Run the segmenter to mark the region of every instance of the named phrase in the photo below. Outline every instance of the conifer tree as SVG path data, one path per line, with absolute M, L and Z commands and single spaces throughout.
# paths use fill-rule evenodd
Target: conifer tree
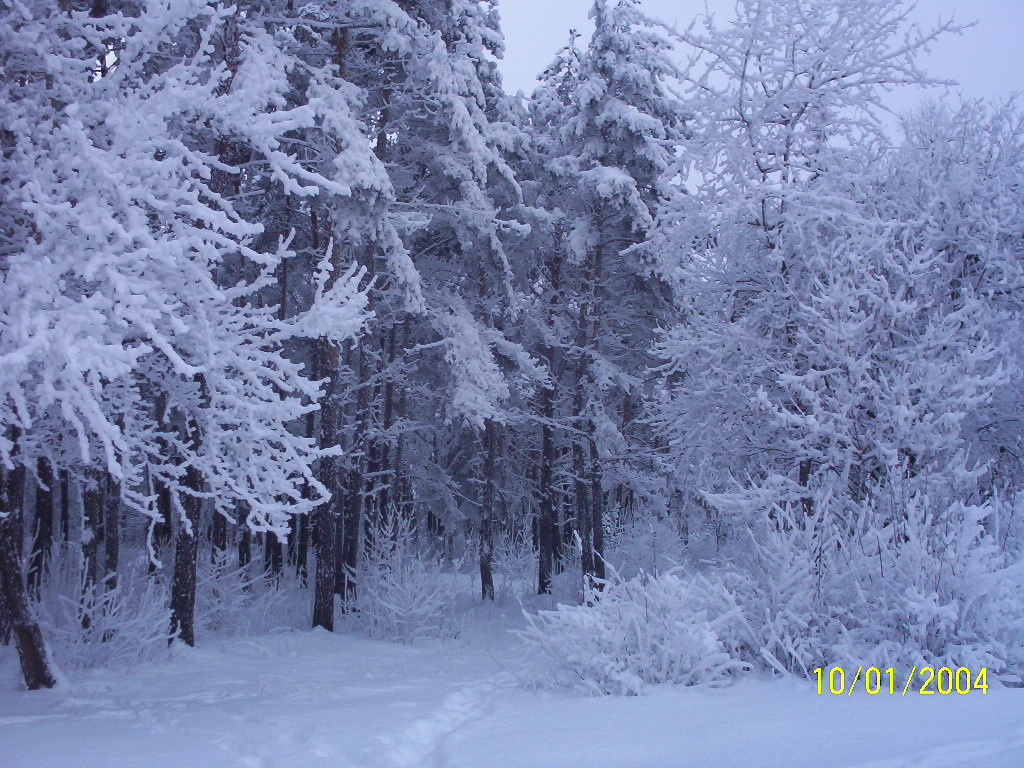
M 591 11 L 596 30 L 585 52 L 567 48 L 548 71 L 534 98 L 534 123 L 541 132 L 541 158 L 548 171 L 545 203 L 556 215 L 554 251 L 559 265 L 548 264 L 550 323 L 564 317 L 562 369 L 552 374 L 564 384 L 566 438 L 570 447 L 575 529 L 582 542 L 582 566 L 585 575 L 603 577 L 604 510 L 609 481 L 604 468 L 614 466 L 613 481 L 637 486 L 635 461 L 630 461 L 622 433 L 624 404 L 643 395 L 645 359 L 636 353 L 650 342 L 650 331 L 665 311 L 664 292 L 635 251 L 651 233 L 654 209 L 665 195 L 664 176 L 684 127 L 685 107 L 668 87 L 676 72 L 669 56 L 668 32 L 642 14 L 636 1 L 624 0 L 612 3 L 598 0 Z M 545 395 L 544 412 L 551 413 L 550 395 Z M 548 507 L 544 527 L 550 529 L 550 511 Z M 549 347 L 544 356 L 551 361 L 555 354 Z M 550 498 L 550 489 L 542 489 L 541 498 Z M 544 486 L 551 471 L 544 470 Z

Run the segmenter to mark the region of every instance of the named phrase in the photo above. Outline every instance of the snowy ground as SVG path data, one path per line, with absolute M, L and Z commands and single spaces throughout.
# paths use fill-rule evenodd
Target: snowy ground
M 455 645 L 408 647 L 327 632 L 280 632 L 253 639 L 209 639 L 199 650 L 179 649 L 172 660 L 118 673 L 101 670 L 78 676 L 63 692 L 0 692 L 0 766 L 7 768 L 411 768 L 417 766 L 464 768 L 830 768 L 935 768 L 953 766 L 1024 768 L 1024 689 L 996 689 L 964 696 L 818 696 L 807 681 L 750 680 L 719 690 L 661 687 L 640 698 L 584 698 L 574 694 L 526 690 L 516 685 L 512 672 L 521 654 L 500 620 L 482 623 Z

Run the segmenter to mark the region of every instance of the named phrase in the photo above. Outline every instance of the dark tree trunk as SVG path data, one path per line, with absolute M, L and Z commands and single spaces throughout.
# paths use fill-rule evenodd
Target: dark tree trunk
M 368 355 L 361 341 L 352 344 L 352 353 L 356 359 L 352 361 L 358 372 L 354 435 L 351 444 L 351 455 L 347 460 L 345 483 L 344 529 L 342 559 L 343 568 L 342 609 L 347 612 L 355 609 L 357 597 L 355 574 L 358 565 L 362 526 L 366 518 L 365 510 L 368 503 L 368 497 L 364 492 L 364 474 L 361 470 L 365 465 L 369 419 L 370 400 L 367 382 L 369 367 Z
M 318 469 L 320 482 L 331 492 L 331 498 L 317 507 L 313 514 L 313 542 L 316 561 L 312 626 L 333 631 L 334 619 L 334 590 L 336 573 L 335 544 L 336 506 L 338 502 L 339 469 L 337 456 L 321 457 Z M 336 344 L 322 339 L 320 357 L 329 380 L 329 387 L 321 407 L 320 444 L 324 448 L 338 445 L 339 416 L 337 412 L 339 351 Z
M 381 498 L 379 481 L 381 468 L 381 443 L 376 437 L 367 439 L 365 486 L 363 505 L 363 514 L 365 518 L 365 524 L 362 543 L 364 552 L 372 551 L 375 537 L 383 530 L 385 520 L 383 511 L 380 507 Z M 374 402 L 379 403 L 379 388 L 375 388 Z
M 154 523 L 152 538 L 154 551 L 159 555 L 166 550 L 170 542 L 173 528 L 171 517 L 172 513 L 171 494 L 170 488 L 163 482 L 158 480 L 156 486 L 158 521 Z M 156 569 L 156 564 L 151 560 L 149 566 L 150 573 Z
M 560 377 L 559 363 L 554 347 L 548 346 L 545 350 L 545 359 L 552 386 L 543 388 L 540 394 L 540 412 L 542 420 L 542 439 L 539 475 L 539 508 L 537 527 L 539 560 L 538 575 L 538 594 L 551 594 L 553 572 L 560 570 L 561 558 L 558 531 L 558 504 L 554 473 L 556 454 L 554 426 L 556 390 Z M 560 299 L 561 260 L 557 255 L 548 265 L 550 280 L 547 313 L 547 323 L 552 329 L 557 321 Z
M 59 472 L 60 478 L 60 518 L 61 524 L 60 531 L 61 539 L 65 544 L 69 541 L 70 527 L 69 473 L 66 469 Z
M 604 579 L 604 478 L 601 466 L 601 459 L 597 449 L 597 426 L 594 422 L 594 414 L 589 417 L 590 428 L 590 539 L 586 546 L 590 548 L 590 558 L 594 567 L 593 574 L 599 579 Z M 590 344 L 600 351 L 601 327 L 601 274 L 604 268 L 604 249 L 599 244 L 594 253 L 594 279 L 591 294 L 593 301 L 591 305 L 591 321 Z M 596 393 L 597 386 L 591 373 L 591 386 Z
M 203 478 L 199 468 L 190 464 L 185 470 L 184 485 L 185 493 L 180 494 L 180 503 L 184 513 L 175 542 L 174 570 L 171 591 L 171 619 L 170 632 L 172 637 L 176 636 L 189 646 L 195 646 L 194 617 L 196 590 L 196 573 L 202 501 L 199 495 L 203 488 Z M 190 440 L 193 449 L 198 455 L 201 444 L 200 426 L 193 423 Z
M 409 497 L 406 474 L 403 470 L 404 463 L 405 443 L 404 430 L 399 430 L 395 440 L 395 447 L 391 478 L 394 498 L 392 504 L 399 514 L 403 515 L 407 513 L 407 509 Z M 398 388 L 398 395 L 396 405 L 396 418 L 399 422 L 404 419 L 406 411 L 406 388 L 403 386 Z M 404 349 L 409 340 L 410 328 L 410 318 L 407 314 L 403 320 L 402 339 L 400 347 Z
M 196 581 L 196 572 L 201 503 L 200 499 L 189 495 L 183 497 L 181 502 L 185 512 L 185 518 L 179 528 L 176 539 L 171 602 L 171 633 L 190 646 L 195 646 L 194 623 L 194 616 Z M 201 490 L 201 479 L 197 470 L 190 468 L 186 475 L 186 482 L 190 488 Z
M 582 572 L 585 584 L 594 574 L 593 541 L 593 519 L 591 515 L 590 488 L 587 479 L 588 473 L 585 465 L 583 437 L 577 435 L 572 442 L 572 455 L 574 502 L 574 509 L 576 521 L 576 529 L 580 539 Z M 574 399 L 574 414 L 580 414 L 582 410 L 582 380 L 581 378 Z
M 54 687 L 56 680 L 40 628 L 34 617 L 22 577 L 18 543 L 21 533 L 20 514 L 23 469 L 8 470 L 0 461 L 0 611 L 4 618 L 1 623 L 6 624 L 15 641 L 25 684 L 29 690 Z
M 493 579 L 493 544 L 492 523 L 494 515 L 496 490 L 495 486 L 497 467 L 496 457 L 497 443 L 496 424 L 488 418 L 485 422 L 484 439 L 485 459 L 483 471 L 483 486 L 480 531 L 479 564 L 482 599 L 494 601 L 495 595 Z
M 357 589 L 354 576 L 358 561 L 362 512 L 361 478 L 358 469 L 352 468 L 346 474 L 346 503 L 344 511 L 344 532 L 342 557 L 343 569 L 342 609 L 347 612 L 355 608 L 357 596 Z
M 382 523 L 386 521 L 391 513 L 391 494 L 394 478 L 391 456 L 391 431 L 394 424 L 395 404 L 394 367 L 396 358 L 397 334 L 396 325 L 393 321 L 388 330 L 386 360 L 383 379 L 383 394 L 384 400 L 382 408 L 383 428 L 384 435 L 380 450 L 380 477 L 378 481 L 380 486 L 379 511 Z
M 591 502 L 591 489 L 584 442 L 587 438 L 583 434 L 572 437 L 572 493 L 575 528 L 580 538 L 580 563 L 582 567 L 584 584 L 589 585 L 594 573 L 594 520 Z M 587 368 L 581 352 L 581 358 L 574 369 L 578 379 L 572 397 L 572 414 L 582 429 L 590 425 L 591 421 L 589 417 L 585 417 Z
M 267 532 L 264 538 L 264 569 L 266 577 L 272 581 L 279 579 L 283 571 L 284 550 L 282 541 L 275 533 Z
M 295 555 L 294 555 L 296 574 L 300 581 L 300 583 L 304 588 L 307 584 L 308 578 L 308 563 L 310 520 L 308 515 L 303 515 L 296 518 L 295 523 L 296 530 L 295 532 L 296 544 L 294 548 Z
M 104 585 L 106 589 L 114 589 L 117 585 L 117 575 L 119 563 L 120 545 L 120 485 L 114 477 L 106 474 L 104 482 L 104 519 L 103 523 L 104 535 Z
M 331 500 L 320 505 L 313 514 L 313 541 L 316 563 L 312 627 L 320 627 L 333 632 L 334 620 L 335 544 L 335 527 L 334 500 L 333 495 Z M 334 457 L 323 457 L 320 464 L 325 473 L 323 480 L 328 480 L 330 475 L 336 471 Z M 329 482 L 326 487 L 333 489 L 337 486 L 337 482 Z
M 245 568 L 251 563 L 252 555 L 252 533 L 244 516 L 240 514 L 239 523 L 242 532 L 239 539 L 238 550 L 238 563 L 240 568 Z
M 372 405 L 367 404 L 365 411 L 367 418 L 361 425 L 364 431 L 359 437 L 366 446 L 366 490 L 361 506 L 361 521 L 362 543 L 364 551 L 368 551 L 373 545 L 374 536 L 383 529 L 388 512 L 385 506 L 387 499 L 386 483 L 382 482 L 385 474 L 389 469 L 387 461 L 387 435 L 382 439 L 375 435 L 371 437 L 367 434 L 372 412 L 384 423 L 389 419 L 390 402 L 382 403 L 386 391 L 390 386 L 390 371 L 387 365 L 387 350 L 382 328 L 377 332 L 380 339 L 379 350 L 372 373 L 377 382 L 373 390 Z M 388 133 L 391 115 L 390 103 L 393 95 L 391 87 L 384 87 L 381 93 L 382 103 L 374 148 L 374 152 L 381 163 L 386 163 L 388 154 Z M 360 393 L 367 392 L 367 371 L 369 367 L 365 348 L 361 349 L 360 366 Z M 376 262 L 372 253 L 367 260 L 370 279 L 376 279 Z M 369 309 L 374 309 L 376 305 L 375 296 L 371 294 Z M 389 335 L 393 333 L 394 327 L 392 317 Z
M 19 581 L 21 577 L 22 552 L 20 544 L 22 540 L 22 516 L 24 481 L 24 470 L 20 465 L 4 474 L 4 467 L 0 466 L 0 513 L 10 518 L 10 536 L 15 544 L 12 560 L 16 564 Z M 5 600 L 3 586 L 0 580 L 0 644 L 9 645 L 13 638 L 12 612 Z M 0 561 L 0 568 L 5 567 Z
M 83 501 L 83 517 L 81 543 L 85 589 L 90 590 L 95 586 L 97 573 L 99 569 L 97 555 L 103 532 L 104 492 L 103 485 L 105 481 L 104 473 L 100 470 L 93 469 L 88 471 L 85 477 L 82 493 Z
M 159 478 L 154 478 L 154 482 L 157 499 L 157 508 L 159 520 L 154 524 L 152 538 L 154 550 L 158 555 L 168 547 L 172 534 L 172 508 L 170 488 Z M 156 404 L 157 418 L 160 423 L 166 426 L 167 394 L 159 394 Z M 162 436 L 158 435 L 156 441 L 162 456 L 169 456 L 171 452 L 171 446 Z M 149 570 L 153 572 L 156 566 L 151 559 Z
M 27 577 L 29 595 L 34 599 L 38 599 L 41 582 L 49 563 L 53 536 L 53 496 L 54 476 L 52 466 L 47 458 L 39 458 L 37 465 L 38 482 L 36 487 L 34 533 Z
M 587 467 L 586 442 L 593 443 L 595 429 L 592 398 L 598 397 L 592 371 L 587 364 L 589 358 L 597 351 L 600 323 L 600 309 L 597 295 L 602 263 L 602 248 L 600 243 L 594 250 L 583 274 L 583 290 L 585 298 L 580 307 L 576 338 L 579 356 L 576 362 L 576 384 L 573 401 L 573 415 L 580 431 L 590 436 L 580 435 L 574 439 L 572 447 L 575 511 L 581 546 L 581 562 L 584 584 L 589 585 L 596 574 L 595 557 L 595 520 L 601 492 L 594 493 L 594 472 L 600 472 L 593 465 L 597 453 L 591 449 L 589 456 L 591 466 Z
M 345 587 L 344 541 L 346 520 L 345 511 L 347 507 L 347 489 L 343 481 L 344 472 L 339 461 L 337 468 L 339 475 L 336 485 L 337 500 L 332 499 L 336 506 L 334 532 L 335 536 L 334 549 L 334 581 L 333 588 L 334 592 L 339 598 L 343 598 Z
M 541 414 L 543 419 L 542 430 L 541 462 L 539 474 L 539 512 L 537 522 L 537 531 L 539 558 L 538 579 L 538 594 L 548 594 L 552 593 L 552 572 L 555 556 L 557 528 L 557 519 L 556 496 L 553 481 L 553 468 L 555 459 L 554 430 L 552 425 L 554 392 L 552 388 L 545 388 L 540 392 L 541 406 Z
M 223 514 L 214 509 L 211 525 L 211 559 L 213 563 L 223 562 L 228 545 L 227 540 L 227 521 Z
M 83 599 L 88 605 L 95 598 L 96 578 L 98 569 L 97 556 L 102 535 L 105 473 L 100 470 L 92 469 L 86 473 L 82 491 L 83 513 L 82 527 L 80 543 L 82 556 L 83 580 Z M 87 611 L 83 611 L 81 618 L 82 629 L 88 629 L 91 625 L 91 614 Z
M 337 569 L 335 547 L 340 465 L 336 456 L 325 456 L 319 461 L 318 472 L 320 482 L 331 492 L 331 499 L 317 507 L 313 514 L 313 543 L 316 561 L 312 626 L 334 631 L 334 591 Z M 340 351 L 338 345 L 325 339 L 317 341 L 316 357 L 322 374 L 328 379 L 327 391 L 321 405 L 320 434 L 319 444 L 321 448 L 335 447 L 340 441 Z M 337 28 L 331 34 L 332 59 L 340 75 L 344 74 L 346 64 L 348 43 L 348 30 Z M 334 243 L 330 255 L 333 271 L 331 283 L 343 272 L 338 245 Z
M 806 489 L 809 485 L 812 466 L 812 459 L 806 458 L 800 462 L 798 469 L 798 482 L 801 487 Z M 813 502 L 811 496 L 806 494 L 801 500 L 802 511 L 805 518 L 811 517 L 813 512 Z
M 312 524 L 311 515 L 307 514 L 295 518 L 296 534 L 296 546 L 291 549 L 294 553 L 296 572 L 302 586 L 306 587 L 308 580 L 308 559 L 310 532 Z M 316 436 L 315 430 L 316 424 L 315 413 L 311 411 L 306 416 L 306 436 L 312 438 Z M 319 379 L 320 375 L 319 366 L 317 359 L 318 344 L 314 343 L 313 348 L 313 357 L 310 374 L 312 379 Z M 313 490 L 308 482 L 303 486 L 303 494 L 306 499 L 310 498 Z M 314 213 L 312 221 L 314 228 L 314 241 L 316 220 Z
M 556 466 L 568 468 L 562 474 L 561 480 L 556 485 L 558 503 L 556 507 L 558 512 L 555 560 L 555 573 L 560 574 L 565 571 L 567 553 L 575 550 L 575 537 L 578 532 L 575 504 L 576 499 L 572 479 L 572 439 L 557 452 Z
M 591 439 L 590 444 L 590 473 L 591 493 L 592 545 L 594 572 L 594 576 L 602 580 L 606 578 L 606 573 L 604 555 L 604 507 L 603 472 L 595 440 Z

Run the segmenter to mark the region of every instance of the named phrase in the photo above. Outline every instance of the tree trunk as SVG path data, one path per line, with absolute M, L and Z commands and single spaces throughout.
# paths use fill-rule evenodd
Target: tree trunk
M 308 515 L 303 515 L 295 517 L 295 536 L 296 542 L 294 548 L 290 548 L 290 552 L 295 552 L 293 557 L 296 575 L 299 579 L 301 586 L 306 587 L 308 576 L 308 558 L 310 521 Z
M 542 429 L 541 463 L 539 474 L 539 509 L 537 528 L 539 558 L 538 577 L 538 594 L 550 594 L 552 590 L 552 572 L 555 554 L 557 523 L 556 497 L 553 482 L 553 467 L 555 459 L 554 432 L 552 423 L 554 391 L 553 387 L 543 389 L 540 394 L 540 409 L 543 420 Z M 549 354 L 549 368 L 551 358 Z
M 334 631 L 334 590 L 336 578 L 336 521 L 339 499 L 339 473 L 341 468 L 337 457 L 325 456 L 319 461 L 318 472 L 320 482 L 331 492 L 331 498 L 316 508 L 313 514 L 313 542 L 316 561 L 312 626 Z M 315 352 L 322 374 L 328 379 L 327 391 L 321 406 L 319 447 L 324 448 L 334 447 L 340 443 L 340 352 L 338 345 L 325 339 L 320 339 Z M 341 77 L 345 71 L 348 42 L 348 30 L 336 27 L 331 34 L 332 59 Z M 332 244 L 330 255 L 333 270 L 330 285 L 343 272 L 338 244 Z
M 158 478 L 154 482 L 157 499 L 157 510 L 159 514 L 159 519 L 153 526 L 152 538 L 154 551 L 159 555 L 169 545 L 173 531 L 172 522 L 172 508 L 170 488 Z M 156 404 L 157 419 L 162 424 L 166 424 L 167 394 L 159 394 Z M 170 444 L 158 433 L 156 440 L 161 456 L 168 456 L 172 453 Z M 149 569 L 152 573 L 157 566 L 151 560 Z
M 60 512 L 60 532 L 61 540 L 64 544 L 68 543 L 70 536 L 70 522 L 69 473 L 66 469 L 59 472 L 60 482 L 60 500 L 59 504 Z
M 494 601 L 495 596 L 492 565 L 493 561 L 493 545 L 492 523 L 494 515 L 496 490 L 495 485 L 497 467 L 496 457 L 497 443 L 496 426 L 493 420 L 485 420 L 484 440 L 485 458 L 483 473 L 483 487 L 480 529 L 479 565 L 482 599 Z
M 90 605 L 95 599 L 96 577 L 98 570 L 97 555 L 102 535 L 104 495 L 103 486 L 105 480 L 103 470 L 91 469 L 86 472 L 82 494 L 83 516 L 80 543 L 82 558 L 83 580 L 83 600 Z M 82 611 L 81 624 L 83 629 L 88 629 L 91 624 L 90 612 Z
M 239 539 L 238 550 L 238 562 L 239 568 L 245 568 L 251 563 L 252 555 L 252 533 L 242 509 L 237 510 L 238 518 L 238 524 L 241 528 L 241 535 Z
M 271 581 L 276 581 L 281 575 L 283 571 L 284 552 L 282 540 L 276 534 L 271 532 L 266 532 L 264 539 L 264 569 L 266 578 Z
M 345 474 L 339 463 L 337 470 L 339 474 L 336 486 L 337 492 L 335 519 L 334 566 L 334 581 L 333 588 L 334 592 L 339 598 L 343 598 L 346 586 L 344 555 L 344 541 L 346 521 L 347 497 L 348 490 L 343 480 Z
M 339 500 L 339 469 L 337 456 L 326 456 L 320 459 L 318 470 L 321 482 L 331 492 L 331 498 L 316 508 L 313 514 L 313 542 L 316 561 L 312 626 L 333 631 L 334 619 L 334 590 L 336 573 L 335 544 L 336 507 Z M 324 448 L 338 445 L 338 381 L 339 351 L 336 344 L 322 339 L 319 357 L 329 380 L 328 389 L 321 408 L 320 446 Z
M 104 533 L 104 585 L 106 589 L 114 589 L 117 585 L 117 575 L 119 563 L 120 543 L 120 485 L 115 478 L 105 472 L 103 491 L 104 517 L 103 525 Z
M 352 468 L 346 474 L 346 504 L 344 512 L 344 530 L 342 559 L 344 571 L 343 575 L 342 604 L 343 610 L 347 612 L 355 608 L 357 596 L 357 587 L 354 576 L 358 561 L 360 537 L 359 533 L 362 517 L 362 497 L 361 478 L 358 469 Z
M 594 573 L 593 542 L 593 521 L 589 500 L 590 488 L 587 482 L 588 474 L 583 444 L 586 439 L 581 433 L 573 437 L 571 446 L 574 510 L 581 551 L 581 568 L 584 585 L 588 585 Z M 586 351 L 590 343 L 587 321 L 588 303 L 584 303 L 580 310 L 580 326 L 577 339 L 579 357 L 575 365 L 575 384 L 572 403 L 572 415 L 579 431 L 585 430 L 591 423 L 590 417 L 586 414 L 586 381 L 588 374 L 586 363 Z
M 85 591 L 89 591 L 95 586 L 98 567 L 97 555 L 102 534 L 104 504 L 103 495 L 104 474 L 102 470 L 90 469 L 86 475 L 82 492 L 83 508 L 83 520 L 81 538 L 82 562 Z
M 316 558 L 312 627 L 320 627 L 333 632 L 334 618 L 335 549 L 335 518 L 333 506 L 334 498 L 332 493 L 332 499 L 320 505 L 314 513 L 313 526 L 313 541 Z M 333 474 L 336 462 L 333 457 L 323 457 L 321 463 L 326 475 Z M 327 487 L 333 490 L 338 484 L 333 481 Z M 327 480 L 326 476 L 321 480 Z
M 153 525 L 153 550 L 158 554 L 167 549 L 170 542 L 173 528 L 171 518 L 172 513 L 171 496 L 171 490 L 162 482 L 157 482 L 157 509 L 160 519 Z M 151 561 L 150 566 L 151 571 L 155 569 L 155 565 Z
M 214 509 L 211 526 L 211 562 L 216 563 L 223 561 L 225 553 L 227 549 L 227 519 L 219 512 Z
M 10 471 L 0 462 L 0 609 L 15 641 L 25 684 L 28 689 L 50 688 L 56 685 L 56 680 L 40 628 L 34 617 L 22 577 L 18 543 L 20 537 L 19 512 L 21 497 L 23 471 L 20 467 Z
M 800 462 L 798 469 L 798 483 L 804 489 L 808 488 L 809 484 L 812 467 L 812 459 L 806 458 Z M 811 517 L 813 510 L 813 501 L 809 494 L 802 497 L 801 502 L 802 509 L 805 519 Z
M 308 576 L 308 558 L 310 534 L 312 523 L 312 515 L 307 514 L 296 518 L 296 546 L 294 547 L 296 572 L 303 587 L 307 586 Z M 306 416 L 306 436 L 310 438 L 316 438 L 316 420 L 315 413 L 311 411 Z M 317 354 L 318 344 L 314 343 L 313 357 L 310 374 L 312 379 L 319 379 L 320 375 Z M 312 494 L 312 488 L 308 482 L 303 486 L 303 497 L 309 499 Z M 316 221 L 314 214 L 313 218 L 314 232 Z
M 574 510 L 576 518 L 576 532 L 579 538 L 579 544 L 581 551 L 581 570 L 585 580 L 594 575 L 593 520 L 591 513 L 590 494 L 590 488 L 586 480 L 587 471 L 585 467 L 583 446 L 574 440 L 573 451 L 574 493 Z
M 29 595 L 34 599 L 38 599 L 41 582 L 49 563 L 53 536 L 53 497 L 54 475 L 51 463 L 47 458 L 39 458 L 37 465 L 38 478 L 34 508 L 35 514 L 34 533 L 27 580 Z
M 590 471 L 591 493 L 592 538 L 594 574 L 597 578 L 602 580 L 606 578 L 606 573 L 604 555 L 604 509 L 603 472 L 596 443 L 592 436 L 590 443 Z
M 193 464 L 186 468 L 184 483 L 185 493 L 180 493 L 180 503 L 184 513 L 176 538 L 173 577 L 171 591 L 171 621 L 170 632 L 172 637 L 176 636 L 189 646 L 195 646 L 194 615 L 196 588 L 196 572 L 202 501 L 199 495 L 203 488 L 203 478 L 199 469 Z M 190 440 L 193 450 L 198 454 L 201 445 L 200 426 L 194 423 Z
M 556 456 L 554 433 L 555 395 L 559 376 L 555 349 L 549 345 L 545 350 L 545 359 L 551 381 L 550 387 L 545 387 L 540 394 L 540 411 L 542 422 L 541 464 L 539 471 L 539 512 L 537 522 L 539 561 L 538 574 L 538 594 L 551 594 L 553 570 L 559 563 L 559 546 L 557 541 L 558 523 L 557 501 L 554 483 L 554 468 Z M 561 263 L 557 256 L 549 265 L 550 282 L 548 301 L 548 325 L 553 327 L 556 322 L 559 302 Z
M 399 430 L 395 440 L 395 449 L 391 475 L 393 499 L 392 505 L 400 515 L 405 515 L 408 511 L 409 494 L 406 474 L 403 470 L 405 451 L 405 441 L 404 430 Z M 406 386 L 398 387 L 398 395 L 396 405 L 396 420 L 400 421 L 404 419 L 406 411 Z M 407 313 L 403 320 L 401 348 L 404 349 L 408 343 L 410 332 L 410 318 Z
M 17 571 L 20 580 L 21 567 L 22 515 L 24 482 L 24 470 L 19 464 L 6 475 L 0 474 L 0 508 L 0 514 L 5 514 L 11 518 L 10 523 L 12 530 L 10 534 L 15 543 L 15 549 L 12 560 L 17 564 Z M 1 580 L 0 582 L 0 644 L 9 645 L 13 638 L 13 629 L 11 611 L 6 603 Z M 0 464 L 0 472 L 4 466 Z M 4 563 L 0 563 L 1 569 Z

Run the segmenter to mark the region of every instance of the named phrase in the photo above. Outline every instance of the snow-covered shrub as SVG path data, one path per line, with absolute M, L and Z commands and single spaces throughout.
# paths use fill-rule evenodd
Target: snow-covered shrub
M 887 667 L 986 667 L 998 673 L 1018 673 L 1024 664 L 1021 639 L 1024 635 L 1024 563 L 992 538 L 983 525 L 996 503 L 978 507 L 912 496 L 902 507 L 900 518 L 883 525 L 871 523 L 876 518 L 868 509 L 846 525 L 853 528 L 841 536 L 834 525 L 782 514 L 756 538 L 751 566 L 742 574 L 734 574 L 731 586 L 757 636 L 760 657 L 768 666 L 806 675 L 816 667 L 836 664 Z
M 356 574 L 357 596 L 357 620 L 371 637 L 409 643 L 425 637 L 451 637 L 457 634 L 455 615 L 455 574 L 445 572 L 441 562 L 424 550 L 417 538 L 412 522 L 394 513 L 383 523 L 368 531 L 370 540 Z
M 756 636 L 754 661 L 777 671 L 809 675 L 813 668 L 830 664 L 828 631 L 822 627 L 831 608 L 822 582 L 821 555 L 828 547 L 813 520 L 800 524 L 790 515 L 783 520 L 776 519 L 765 526 L 766 531 L 750 534 L 751 553 L 743 568 L 729 569 L 727 580 Z
M 285 567 L 280 575 L 270 580 L 258 561 L 239 568 L 227 554 L 213 561 L 203 558 L 198 565 L 196 592 L 195 623 L 197 632 L 211 631 L 239 635 L 259 634 L 282 627 L 307 628 L 311 607 L 311 591 L 303 588 L 293 568 Z
M 601 694 L 639 694 L 647 685 L 661 683 L 694 684 L 719 682 L 750 665 L 742 661 L 752 638 L 738 605 L 723 584 L 700 575 L 685 575 L 676 569 L 654 577 L 645 573 L 626 580 L 614 575 L 599 591 L 588 591 L 584 605 L 558 605 L 555 610 L 527 614 L 527 628 L 520 634 L 529 647 L 532 664 L 527 674 L 534 683 L 569 687 Z
M 493 554 L 493 568 L 498 580 L 496 593 L 499 600 L 514 599 L 525 594 L 533 594 L 536 590 L 536 560 L 537 556 L 528 530 L 507 531 L 503 529 L 496 538 Z
M 984 521 L 993 511 L 993 502 L 980 507 L 956 503 L 931 504 L 927 498 L 911 500 L 904 523 L 884 532 L 890 540 L 881 537 L 882 558 L 859 554 L 858 583 L 875 587 L 857 605 L 860 614 L 852 616 L 834 651 L 838 660 L 923 666 L 986 667 L 996 672 L 1021 671 L 1019 652 L 1012 647 L 1024 634 L 1024 562 L 1013 562 L 985 530 Z
M 115 586 L 87 585 L 77 557 L 66 549 L 56 550 L 41 584 L 39 601 L 36 607 L 40 625 L 54 660 L 60 668 L 67 670 L 100 667 L 127 667 L 158 657 L 167 652 L 170 616 L 166 587 L 150 575 L 144 558 L 130 562 L 120 569 Z

